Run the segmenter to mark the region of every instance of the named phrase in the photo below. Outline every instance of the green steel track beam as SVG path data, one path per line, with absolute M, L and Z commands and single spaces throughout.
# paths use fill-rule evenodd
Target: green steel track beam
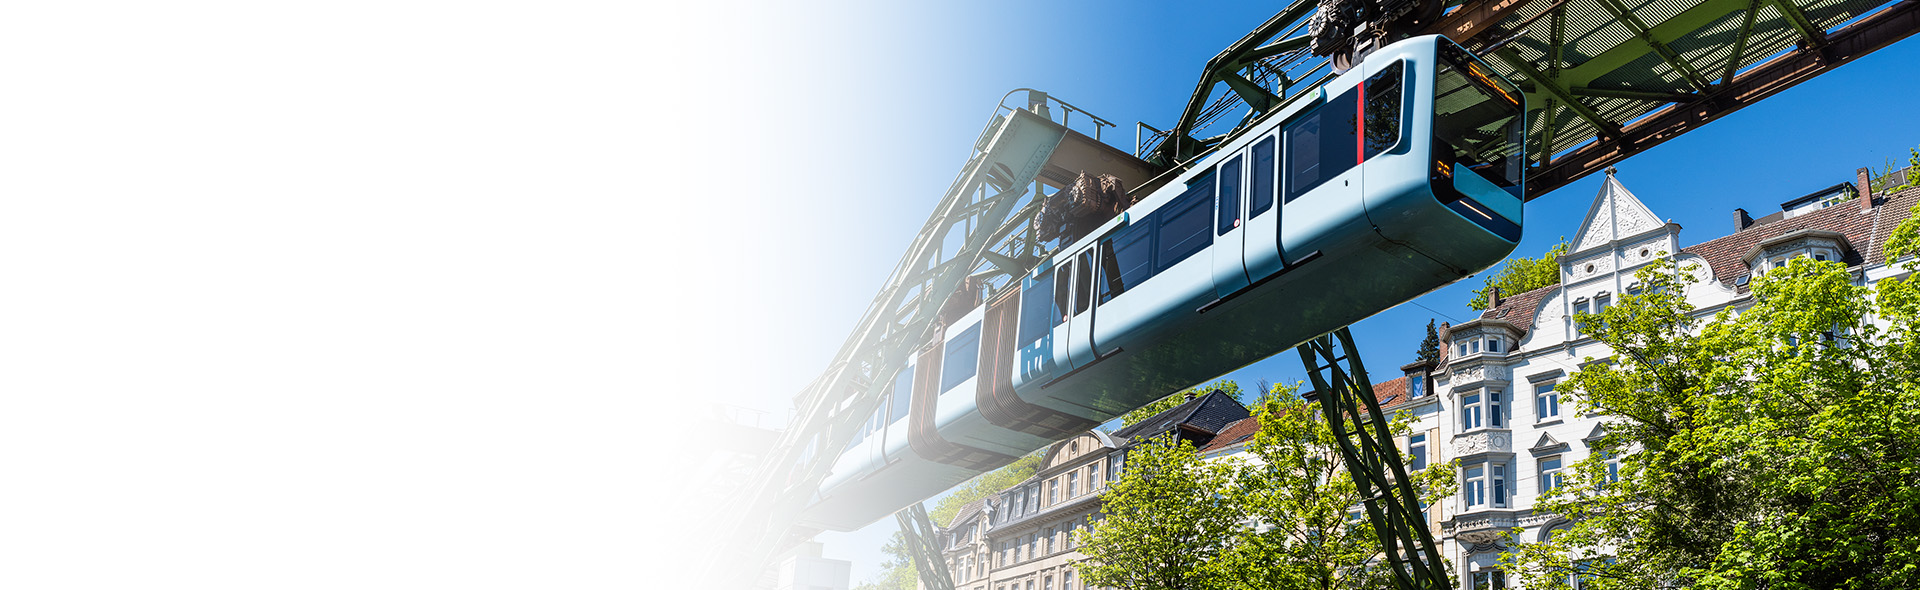
M 1730 54 L 1720 82 L 1723 86 L 1731 83 L 1745 56 L 1747 46 L 1750 40 L 1761 0 L 1750 0 L 1748 7 L 1745 12 L 1739 34 Z
M 1708 89 L 1710 83 L 1680 56 L 1655 37 L 1648 26 L 1617 0 L 1599 0 L 1602 5 L 1621 23 L 1638 37 L 1664 61 L 1690 83 L 1696 90 L 1703 91 Z
M 1920 32 L 1920 0 L 1901 0 L 1876 13 L 1861 18 L 1828 36 L 1828 44 L 1820 50 L 1809 48 L 1787 53 L 1738 75 L 1718 91 L 1691 102 L 1674 104 L 1639 120 L 1623 130 L 1619 138 L 1590 143 L 1556 160 L 1528 178 L 1527 199 L 1531 200 L 1584 176 L 1749 105 Z
M 1817 49 L 1825 46 L 1828 42 L 1827 36 L 1823 30 L 1812 25 L 1807 19 L 1802 11 L 1792 1 L 1776 0 L 1768 0 L 1768 2 L 1776 7 L 1795 30 L 1801 34 L 1808 47 Z
M 1384 552 L 1396 587 L 1402 590 L 1441 590 L 1449 588 L 1450 580 L 1420 506 L 1420 500 L 1398 450 L 1386 416 L 1380 406 L 1348 328 L 1343 327 L 1298 346 L 1298 352 L 1308 372 L 1326 422 L 1338 442 L 1341 459 L 1350 474 Z
M 1666 103 L 1671 102 L 1688 102 L 1699 99 L 1702 95 L 1695 93 L 1647 91 L 1619 89 L 1596 88 L 1575 86 L 1566 89 L 1569 93 L 1575 96 L 1605 98 L 1618 98 L 1649 101 Z
M 1552 80 L 1543 75 L 1525 60 L 1519 58 L 1511 48 L 1504 48 L 1494 53 L 1498 57 L 1526 75 L 1529 81 L 1533 81 L 1536 87 L 1546 91 L 1565 104 L 1579 116 L 1591 124 L 1602 137 L 1611 139 L 1619 137 L 1619 126 L 1605 119 Z
M 1190 136 L 1206 105 L 1215 83 L 1221 81 L 1221 75 L 1236 72 L 1251 63 L 1265 56 L 1278 55 L 1305 45 L 1307 40 L 1305 36 L 1264 44 L 1267 40 L 1280 33 L 1291 23 L 1299 21 L 1317 7 L 1317 0 L 1293 0 L 1292 3 L 1254 30 L 1209 60 L 1176 125 L 1171 128 L 1167 137 L 1146 160 L 1165 166 L 1173 166 L 1203 151 L 1206 147 Z

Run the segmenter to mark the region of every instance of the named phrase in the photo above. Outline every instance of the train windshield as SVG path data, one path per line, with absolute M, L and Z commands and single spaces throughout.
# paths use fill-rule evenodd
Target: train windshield
M 1441 166 L 1448 167 L 1456 163 L 1519 196 L 1524 164 L 1522 112 L 1522 95 L 1517 88 L 1457 45 L 1443 41 L 1439 45 L 1439 66 L 1435 84 L 1434 156 Z

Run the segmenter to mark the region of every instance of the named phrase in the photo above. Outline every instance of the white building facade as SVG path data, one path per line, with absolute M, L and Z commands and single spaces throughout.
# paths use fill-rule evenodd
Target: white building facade
M 1893 195 L 1868 195 L 1864 185 L 1841 184 L 1782 204 L 1782 211 L 1754 220 L 1743 210 L 1735 210 L 1735 233 L 1683 249 L 1677 224 L 1662 221 L 1609 172 L 1561 263 L 1562 284 L 1499 299 L 1479 318 L 1442 330 L 1443 358 L 1429 375 L 1430 395 L 1411 395 L 1397 405 L 1420 410 L 1416 432 L 1430 437 L 1403 442 L 1410 453 L 1409 462 L 1457 463 L 1460 490 L 1441 505 L 1437 521 L 1441 550 L 1465 588 L 1516 588 L 1498 568 L 1499 555 L 1508 550 L 1506 534 L 1521 527 L 1518 543 L 1540 542 L 1568 522 L 1555 514 L 1534 511 L 1534 500 L 1557 484 L 1562 471 L 1591 455 L 1590 445 L 1603 433 L 1604 416 L 1580 415 L 1554 391 L 1557 385 L 1591 359 L 1606 359 L 1613 351 L 1579 331 L 1573 316 L 1609 307 L 1623 293 L 1638 293 L 1634 272 L 1667 256 L 1675 259 L 1685 276 L 1685 296 L 1701 317 L 1751 305 L 1750 280 L 1796 256 L 1847 262 L 1863 284 L 1903 273 L 1885 264 L 1880 248 L 1893 228 L 1908 216 L 1920 192 L 1912 189 Z M 1419 379 L 1426 367 L 1408 365 L 1408 379 Z

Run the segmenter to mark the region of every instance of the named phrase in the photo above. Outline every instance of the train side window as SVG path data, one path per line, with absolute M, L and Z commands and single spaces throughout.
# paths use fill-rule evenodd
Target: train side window
M 1101 242 L 1102 272 L 1103 281 L 1100 302 L 1104 303 L 1146 280 L 1152 273 L 1152 235 L 1155 215 L 1150 215 Z
M 1236 157 L 1221 166 L 1219 174 L 1219 190 L 1217 224 L 1217 233 L 1223 235 L 1238 225 L 1240 218 L 1240 174 L 1242 161 L 1241 157 Z
M 1055 278 L 1054 301 L 1054 314 L 1053 323 L 1056 324 L 1065 321 L 1065 315 L 1070 307 L 1072 299 L 1071 291 L 1073 275 L 1073 264 L 1070 257 L 1057 272 Z
M 1018 334 L 1019 345 L 1023 347 L 1044 337 L 1049 329 L 1057 323 L 1061 314 L 1054 306 L 1054 301 L 1048 294 L 1054 288 L 1053 269 L 1049 269 L 1030 280 L 1022 295 L 1020 322 Z
M 1290 202 L 1358 163 L 1360 148 L 1357 138 L 1358 94 L 1354 89 L 1349 89 L 1311 112 L 1288 124 L 1285 130 L 1287 144 L 1285 181 L 1287 186 L 1285 202 Z
M 1078 257 L 1075 269 L 1075 289 L 1076 295 L 1072 314 L 1076 315 L 1082 313 L 1091 306 L 1093 286 L 1092 282 L 1093 272 L 1094 250 L 1090 248 L 1082 252 Z
M 1276 142 L 1275 137 L 1270 136 L 1256 143 L 1252 150 L 1250 166 L 1252 166 L 1249 198 L 1250 215 L 1257 215 L 1266 211 L 1272 206 L 1274 195 L 1274 161 Z
M 893 388 L 892 407 L 888 423 L 892 423 L 907 417 L 912 397 L 914 367 L 910 365 L 905 367 L 897 374 Z
M 1401 133 L 1404 68 L 1401 61 L 1394 61 L 1363 83 L 1366 100 L 1364 107 L 1363 133 L 1365 137 L 1365 157 L 1370 158 L 1390 149 L 1398 143 Z
M 1151 216 L 1159 218 L 1153 274 L 1158 274 L 1211 245 L 1213 235 L 1205 230 L 1209 215 L 1212 211 L 1214 182 L 1210 174 L 1200 182 L 1190 186 L 1184 194 L 1165 205 Z
M 973 377 L 977 371 L 980 336 L 980 326 L 975 324 L 947 343 L 941 368 L 942 374 L 942 393 Z

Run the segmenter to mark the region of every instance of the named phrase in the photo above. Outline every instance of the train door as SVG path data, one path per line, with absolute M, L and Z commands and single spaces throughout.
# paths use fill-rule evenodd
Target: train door
M 1281 242 L 1289 265 L 1322 248 L 1340 247 L 1342 241 L 1351 240 L 1367 229 L 1361 172 L 1358 166 L 1362 151 L 1360 127 L 1359 80 L 1364 73 L 1356 68 L 1329 83 L 1330 88 L 1344 88 L 1323 103 L 1284 124 L 1282 134 L 1281 206 L 1286 209 L 1281 219 Z
M 1095 315 L 1092 304 L 1094 258 L 1098 241 L 1076 255 L 1070 265 L 1072 278 L 1072 294 L 1064 309 L 1068 316 L 1069 336 L 1067 340 L 1070 358 L 1074 368 L 1085 366 L 1096 360 L 1098 356 L 1093 343 L 1093 326 Z
M 1072 353 L 1074 349 L 1074 329 L 1070 310 L 1072 294 L 1071 287 L 1076 265 L 1074 258 L 1068 257 L 1056 267 L 1053 278 L 1054 315 L 1057 321 L 1053 331 L 1054 363 L 1064 371 L 1069 371 L 1079 366 L 1074 362 L 1078 357 Z
M 1256 281 L 1278 272 L 1284 265 L 1279 232 L 1282 208 L 1275 206 L 1276 201 L 1278 144 L 1277 136 L 1269 136 L 1254 142 L 1247 154 L 1246 194 L 1245 198 L 1247 214 L 1244 226 L 1244 265 L 1249 280 Z
M 887 416 L 883 421 L 882 444 L 878 446 L 883 456 L 882 464 L 899 461 L 908 452 L 907 433 L 909 425 L 908 414 L 912 403 L 915 368 L 913 355 L 909 355 L 908 363 L 895 376 L 886 408 Z
M 1214 176 L 1217 180 L 1215 227 L 1216 238 L 1211 248 L 1213 263 L 1213 281 L 1217 297 L 1223 298 L 1250 285 L 1245 262 L 1246 211 L 1242 188 L 1243 156 L 1237 155 L 1222 164 Z

